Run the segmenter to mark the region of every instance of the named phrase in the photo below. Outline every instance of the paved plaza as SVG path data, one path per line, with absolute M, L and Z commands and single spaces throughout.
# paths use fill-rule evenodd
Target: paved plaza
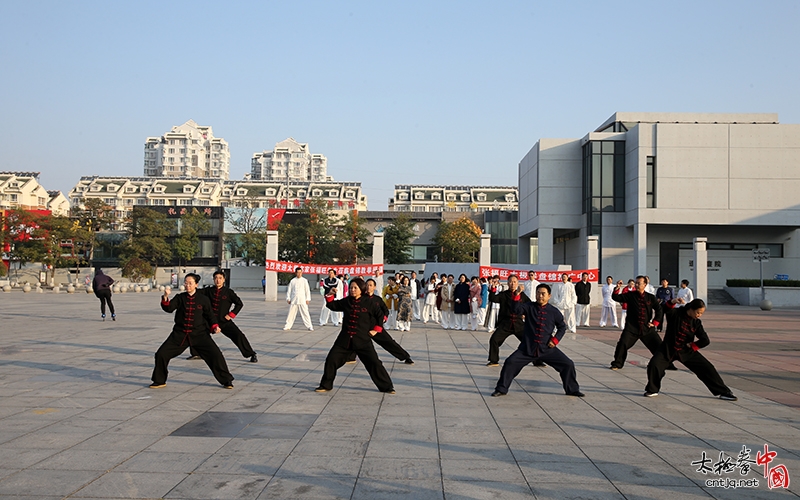
M 377 349 L 395 384 L 396 395 L 378 393 L 361 363 L 342 367 L 331 393 L 315 393 L 326 354 L 338 330 L 331 326 L 316 327 L 322 300 L 315 294 L 311 307 L 316 331 L 306 331 L 298 318 L 292 331 L 282 331 L 288 304 L 264 302 L 260 290 L 239 292 L 246 305 L 235 321 L 248 336 L 261 361 L 250 364 L 226 337 L 215 336 L 235 377 L 233 391 L 220 387 L 202 361 L 186 361 L 188 352 L 172 361 L 166 388 L 148 389 L 155 351 L 171 330 L 172 316 L 161 311 L 157 292 L 115 294 L 118 320 L 101 322 L 97 298 L 87 294 L 0 292 L 0 498 L 44 499 L 71 498 L 267 499 L 324 498 L 365 499 L 588 499 L 797 498 L 800 487 L 800 310 L 777 310 L 766 313 L 753 308 L 722 306 L 709 309 L 703 319 L 712 341 L 705 353 L 740 400 L 732 403 L 713 398 L 689 370 L 668 372 L 659 397 L 643 398 L 647 351 L 636 345 L 624 370 L 608 370 L 618 329 L 587 328 L 565 336 L 560 346 L 575 362 L 584 398 L 567 397 L 553 368 L 525 367 L 506 397 L 490 398 L 500 367 L 486 367 L 488 333 L 457 332 L 415 322 L 411 332 L 391 332 L 417 363 L 408 366 Z M 773 460 L 765 466 L 789 474 L 790 487 L 769 489 L 764 465 L 755 463 L 767 446 Z M 501 360 L 512 352 L 517 342 L 510 342 L 501 349 Z

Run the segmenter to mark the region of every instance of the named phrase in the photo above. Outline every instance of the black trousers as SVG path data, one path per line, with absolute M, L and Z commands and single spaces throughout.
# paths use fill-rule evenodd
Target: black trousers
M 402 348 L 390 335 L 386 330 L 378 333 L 372 337 L 373 341 L 382 347 L 386 351 L 398 359 L 404 361 L 411 358 L 410 357 L 409 353 Z M 348 362 L 355 361 L 357 356 L 355 351 L 352 351 L 347 360 Z
M 108 307 L 112 315 L 115 315 L 115 309 L 111 299 L 112 294 L 111 290 L 105 289 L 96 291 L 96 296 L 99 298 L 100 302 L 101 313 L 104 317 L 106 313 L 106 302 L 108 305 Z
M 343 366 L 353 352 L 355 352 L 359 360 L 363 363 L 373 382 L 380 391 L 385 392 L 393 389 L 393 384 L 389 375 L 379 358 L 371 342 L 364 347 L 356 349 L 348 349 L 334 345 L 326 357 L 323 376 L 320 382 L 320 386 L 328 390 L 332 389 L 337 370 Z
M 256 354 L 245 335 L 233 321 L 226 321 L 219 325 L 221 329 L 221 333 L 230 339 L 237 347 L 240 351 L 243 357 L 249 358 Z M 190 356 L 199 356 L 199 354 L 191 345 L 190 350 Z
M 628 350 L 640 339 L 654 357 L 660 350 L 662 341 L 655 328 L 651 328 L 643 335 L 638 335 L 627 329 L 623 330 L 615 349 L 614 358 L 611 364 L 612 367 L 623 368 L 627 357 Z
M 216 380 L 223 385 L 230 385 L 234 379 L 228 369 L 227 364 L 219 348 L 210 335 L 191 337 L 191 345 L 211 370 Z M 155 367 L 151 379 L 155 384 L 166 384 L 168 373 L 168 365 L 170 360 L 184 352 L 189 345 L 186 341 L 179 340 L 175 334 L 171 334 L 159 348 L 155 354 Z
M 698 352 L 684 353 L 678 358 L 688 369 L 694 373 L 697 377 L 709 390 L 715 396 L 732 393 L 731 391 L 724 383 L 720 376 L 711 362 Z M 661 386 L 661 382 L 664 377 L 666 369 L 671 363 L 663 351 L 660 351 L 652 357 L 647 367 L 648 382 L 645 391 L 653 393 L 659 393 Z
M 488 361 L 492 363 L 499 363 L 499 352 L 500 348 L 509 336 L 514 335 L 522 342 L 522 333 L 516 333 L 512 330 L 504 327 L 502 328 L 497 328 L 490 337 L 489 344 L 489 352 Z
M 575 366 L 572 360 L 557 348 L 551 348 L 537 356 L 530 356 L 518 349 L 507 358 L 503 365 L 495 390 L 505 394 L 508 390 L 513 380 L 527 364 L 537 362 L 543 362 L 557 370 L 560 375 L 565 393 L 569 394 L 579 391 L 579 384 L 577 383 Z

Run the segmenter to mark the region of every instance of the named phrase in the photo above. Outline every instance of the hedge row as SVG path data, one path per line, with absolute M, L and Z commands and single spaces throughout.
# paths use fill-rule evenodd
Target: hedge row
M 729 287 L 760 287 L 760 279 L 728 279 L 725 284 Z M 785 287 L 800 287 L 800 280 L 785 280 L 764 279 L 764 286 Z

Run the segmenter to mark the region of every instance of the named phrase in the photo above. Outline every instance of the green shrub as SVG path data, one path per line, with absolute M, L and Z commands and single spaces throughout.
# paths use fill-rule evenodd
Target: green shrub
M 751 288 L 756 287 L 760 287 L 760 279 L 728 279 L 725 284 L 729 287 L 747 287 Z M 790 280 L 782 281 L 784 280 L 764 279 L 764 286 L 785 287 L 800 287 L 800 280 Z

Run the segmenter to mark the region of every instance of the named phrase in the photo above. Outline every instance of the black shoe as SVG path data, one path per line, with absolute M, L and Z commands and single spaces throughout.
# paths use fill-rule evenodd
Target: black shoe
M 116 317 L 115 314 L 112 314 L 112 321 L 116 321 Z
M 568 396 L 580 397 L 581 398 L 585 397 L 585 394 L 579 391 L 574 391 L 576 392 L 567 393 Z
M 542 362 L 538 361 L 540 362 L 535 362 L 534 361 L 533 366 L 538 367 L 546 367 L 547 365 L 546 363 Z
M 736 396 L 731 393 L 726 393 L 728 394 L 722 394 L 718 397 L 722 400 L 729 401 L 737 401 L 738 399 Z
M 315 392 L 321 393 L 328 392 L 330 390 L 325 388 L 321 386 L 317 388 L 316 387 Z
M 387 394 L 396 394 L 396 390 L 395 392 L 394 388 L 391 388 L 391 389 L 384 391 L 380 391 Z
M 494 362 L 490 361 L 486 363 L 486 366 L 499 366 L 499 364 L 498 362 Z
M 197 360 L 202 359 L 201 356 L 197 355 L 193 355 L 188 357 L 187 356 L 186 360 Z
M 495 390 L 491 395 L 491 397 L 497 397 L 506 396 L 507 393 L 505 393 Z
M 253 363 L 257 363 L 258 361 L 258 359 L 257 354 L 253 354 L 250 358 L 249 361 Z
M 411 358 L 407 358 L 404 362 L 404 363 L 409 365 L 413 365 L 415 364 L 413 360 Z
M 670 364 L 666 369 L 666 370 L 673 371 L 677 371 L 678 369 L 674 364 Z

